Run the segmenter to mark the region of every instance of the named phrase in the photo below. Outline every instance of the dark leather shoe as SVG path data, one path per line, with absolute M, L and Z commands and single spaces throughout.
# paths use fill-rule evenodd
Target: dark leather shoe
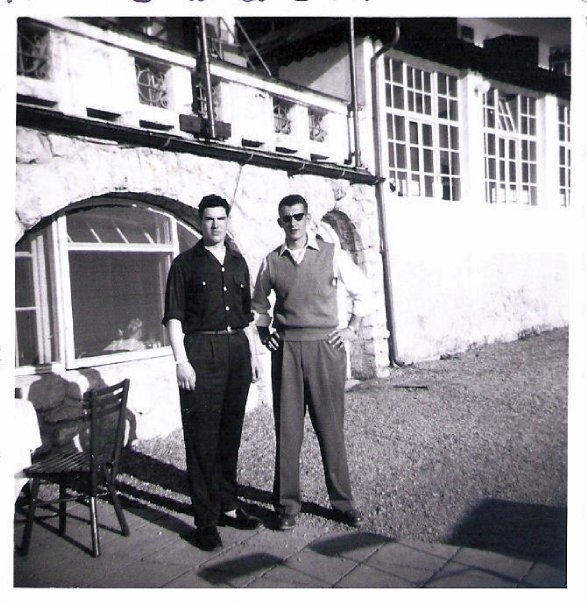
M 277 517 L 277 526 L 278 530 L 290 530 L 294 528 L 296 523 L 296 515 L 293 514 L 279 513 Z
M 219 523 L 222 526 L 227 526 L 241 530 L 253 530 L 259 528 L 261 525 L 261 519 L 251 515 L 241 508 L 236 508 L 236 517 L 230 516 L 222 512 Z
M 336 510 L 336 519 L 339 521 L 352 527 L 357 527 L 361 525 L 363 518 L 361 512 L 356 509 L 351 509 L 344 511 Z
M 201 527 L 197 527 L 195 531 L 195 545 L 199 548 L 205 551 L 211 551 L 221 549 L 223 545 L 219 532 L 215 526 L 203 526 Z

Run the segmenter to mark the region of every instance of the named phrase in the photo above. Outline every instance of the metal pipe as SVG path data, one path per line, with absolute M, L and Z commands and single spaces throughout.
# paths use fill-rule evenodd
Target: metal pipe
M 354 150 L 352 154 L 354 158 L 354 167 L 361 167 L 361 158 L 359 133 L 358 112 L 357 90 L 356 77 L 355 48 L 355 40 L 354 17 L 350 17 L 349 30 L 350 37 L 349 42 L 350 50 L 349 54 L 350 62 L 351 92 L 351 110 L 353 114 L 354 140 Z
M 204 84 L 207 108 L 207 137 L 211 139 L 216 139 L 216 134 L 215 121 L 213 108 L 212 88 L 210 70 L 210 62 L 208 48 L 208 44 L 206 32 L 206 25 L 204 17 L 200 17 L 201 59 L 202 65 L 201 65 L 204 77 Z
M 387 328 L 390 334 L 388 342 L 390 361 L 392 365 L 402 367 L 406 364 L 397 358 L 397 346 L 395 322 L 393 308 L 393 293 L 391 279 L 391 272 L 387 231 L 387 215 L 384 200 L 385 195 L 381 179 L 377 186 L 376 192 L 380 229 L 381 247 L 384 281 L 384 292 L 386 300 L 386 314 Z M 376 176 L 381 177 L 383 170 L 381 159 L 380 139 L 381 133 L 379 98 L 379 81 L 377 75 L 377 59 L 387 51 L 393 48 L 399 42 L 400 30 L 399 24 L 396 20 L 394 36 L 392 41 L 382 46 L 371 58 L 371 68 L 372 94 L 374 106 L 374 129 L 377 134 L 375 147 L 376 161 Z

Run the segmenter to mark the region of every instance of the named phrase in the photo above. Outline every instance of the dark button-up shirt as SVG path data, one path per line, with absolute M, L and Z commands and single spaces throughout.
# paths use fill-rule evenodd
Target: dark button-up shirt
M 238 251 L 227 246 L 223 265 L 204 246 L 203 241 L 199 241 L 195 246 L 179 255 L 173 260 L 167 279 L 164 315 L 162 322 L 165 326 L 170 319 L 178 319 L 181 323 L 185 334 L 202 331 L 244 328 L 252 321 L 250 283 L 248 267 L 244 258 Z

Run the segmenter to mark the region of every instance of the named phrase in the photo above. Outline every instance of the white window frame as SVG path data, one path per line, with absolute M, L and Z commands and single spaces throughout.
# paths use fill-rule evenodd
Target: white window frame
M 483 96 L 483 122 L 484 144 L 483 153 L 485 169 L 484 177 L 485 189 L 485 201 L 490 204 L 499 203 L 513 203 L 518 205 L 535 206 L 539 203 L 540 184 L 538 175 L 539 161 L 539 97 L 529 91 L 513 90 L 506 86 L 494 85 Z M 515 100 L 515 111 L 511 110 Z M 533 106 L 533 113 L 528 109 Z
M 455 69 L 421 60 L 402 53 L 390 53 L 385 56 L 386 63 L 384 74 L 385 140 L 387 144 L 387 167 L 390 184 L 395 185 L 393 190 L 398 196 L 449 201 L 461 201 L 463 193 L 463 171 L 460 156 L 463 143 L 462 120 L 464 113 L 464 104 L 460 89 L 461 74 Z M 430 81 L 429 91 L 409 84 L 408 76 L 410 72 L 422 82 L 428 77 Z M 399 167 L 389 150 L 393 145 L 394 157 L 397 158 L 397 149 L 403 145 L 405 149 L 405 168 Z M 446 93 L 440 91 L 441 78 L 454 79 L 454 95 L 448 88 Z M 448 143 L 455 147 L 441 147 L 440 130 L 445 125 L 450 134 Z M 401 84 L 394 80 L 393 62 L 401 65 L 403 76 Z M 439 99 L 446 99 L 449 110 L 447 117 L 439 116 Z M 396 107 L 393 100 L 394 88 L 402 91 L 403 107 Z M 428 107 L 429 111 L 410 110 L 408 103 L 410 99 L 415 104 L 421 99 L 423 107 Z M 441 158 L 447 151 L 449 155 L 449 173 L 442 172 Z M 431 144 L 424 144 L 423 131 L 428 127 L 432 133 Z M 432 152 L 432 170 L 426 170 L 425 153 Z M 418 133 L 417 143 L 411 141 L 410 124 L 415 125 Z M 397 130 L 398 119 L 403 119 L 403 139 Z M 414 167 L 410 153 L 410 146 L 416 152 L 413 157 L 418 167 Z M 401 183 L 398 177 L 400 173 L 405 175 L 405 184 Z M 448 182 L 450 192 L 447 199 L 444 194 Z M 451 116 L 456 106 L 456 116 Z M 431 190 L 431 195 L 426 194 L 427 190 Z
M 56 285 L 55 300 L 56 310 L 52 334 L 50 328 L 47 284 L 45 269 L 39 269 L 39 265 L 45 262 L 38 249 L 43 243 L 32 241 L 35 303 L 38 315 L 37 322 L 39 350 L 44 359 L 37 365 L 24 365 L 15 369 L 16 375 L 28 375 L 41 372 L 60 371 L 84 367 L 105 365 L 127 361 L 169 356 L 171 350 L 169 345 L 143 350 L 76 358 L 75 354 L 73 316 L 69 262 L 69 250 L 120 251 L 170 253 L 170 261 L 179 254 L 179 240 L 177 231 L 180 226 L 190 231 L 199 239 L 197 231 L 167 212 L 140 202 L 131 202 L 121 199 L 116 200 L 101 200 L 86 204 L 88 208 L 112 205 L 142 208 L 161 214 L 171 222 L 170 242 L 161 244 L 75 243 L 68 241 L 66 219 L 67 211 L 61 213 L 45 228 L 51 230 L 51 251 L 53 257 L 48 264 L 53 273 L 52 280 Z M 47 340 L 52 337 L 58 338 L 55 348 L 56 358 L 47 360 L 47 349 Z M 164 283 L 162 283 L 162 295 L 164 295 Z
M 558 128 L 559 164 L 558 165 L 558 188 L 560 204 L 563 207 L 569 207 L 571 202 L 571 136 L 570 113 L 570 103 L 559 99 L 557 104 L 558 110 L 557 120 Z

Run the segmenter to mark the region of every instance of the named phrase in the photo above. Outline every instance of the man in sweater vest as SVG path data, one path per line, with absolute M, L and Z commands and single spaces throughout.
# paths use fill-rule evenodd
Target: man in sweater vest
M 276 455 L 273 496 L 278 528 L 284 530 L 294 528 L 301 505 L 299 461 L 303 437 L 305 412 L 307 406 L 321 451 L 328 494 L 337 519 L 351 526 L 358 526 L 363 518 L 355 506 L 351 490 L 344 437 L 344 390 L 346 375 L 346 359 L 345 342 L 354 338 L 362 320 L 369 310 L 369 285 L 361 271 L 341 249 L 316 237 L 307 231 L 310 218 L 307 201 L 301 195 L 288 195 L 279 202 L 278 223 L 285 233 L 285 242 L 269 254 L 261 265 L 254 289 L 252 308 L 256 315 L 256 325 L 262 342 L 272 353 L 272 379 L 276 442 Z M 339 283 L 345 287 L 352 301 L 352 313 L 347 326 L 340 327 L 337 290 Z M 276 295 L 271 322 L 269 297 L 272 291 Z

